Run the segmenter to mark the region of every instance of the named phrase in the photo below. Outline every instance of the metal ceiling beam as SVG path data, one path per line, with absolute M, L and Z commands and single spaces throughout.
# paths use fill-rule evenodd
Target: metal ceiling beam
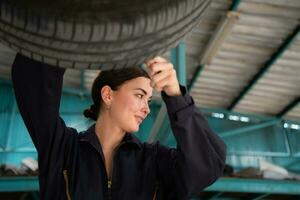
M 241 113 L 227 110 L 227 109 L 214 108 L 198 107 L 204 115 L 208 115 L 208 116 L 214 113 L 224 114 L 224 118 L 226 116 L 234 115 L 232 116 L 245 117 L 250 118 L 250 120 L 253 119 L 261 121 L 267 121 L 274 120 L 278 119 L 278 117 L 269 115 L 257 114 Z M 298 120 L 284 119 L 284 123 L 285 122 L 289 124 L 295 124 L 300 125 L 300 121 Z M 158 106 L 162 105 L 162 102 L 160 101 L 154 103 Z
M 296 98 L 281 111 L 275 116 L 280 117 L 281 117 L 285 115 L 286 114 L 300 103 L 300 96 L 299 96 Z
M 205 189 L 204 191 L 211 191 L 234 192 L 257 193 L 283 194 L 295 194 L 299 195 L 300 191 L 300 185 L 297 181 L 283 180 L 277 181 L 279 180 L 261 179 L 254 179 L 234 178 L 219 178 L 216 182 Z
M 272 120 L 264 122 L 258 124 L 250 125 L 243 127 L 232 130 L 227 131 L 219 133 L 219 134 L 221 138 L 225 138 L 234 136 L 246 133 L 252 133 L 257 130 L 272 126 L 276 125 L 282 122 L 278 119 L 274 119 L 276 120 Z
M 225 18 L 223 18 L 221 22 L 218 26 L 217 29 L 212 36 L 209 41 L 206 47 L 206 51 L 202 55 L 200 63 L 206 65 L 210 65 L 221 47 L 225 40 L 232 31 L 233 28 L 236 22 L 239 18 L 239 13 L 235 11 L 229 11 L 228 13 L 227 11 Z
M 200 59 L 200 64 L 197 68 L 195 73 L 191 80 L 191 81 L 188 86 L 188 90 L 191 90 L 194 84 L 200 76 L 201 75 L 201 71 L 205 68 L 205 65 L 210 64 L 212 60 L 215 56 L 225 39 L 231 32 L 233 26 L 238 18 L 238 13 L 235 11 L 239 8 L 238 7 L 241 2 L 241 0 L 234 0 L 229 9 L 225 19 L 222 20 L 218 26 L 217 29 L 211 38 L 207 45 L 206 50 L 203 54 L 201 60 Z
M 293 42 L 296 38 L 299 33 L 300 28 L 299 24 L 294 30 L 287 38 L 277 50 L 265 64 L 258 73 L 256 73 L 250 81 L 249 83 L 242 91 L 232 102 L 228 108 L 228 110 L 232 110 L 240 101 L 251 89 L 257 82 L 270 68 L 281 56 L 288 48 Z
M 199 76 L 200 78 L 200 75 L 204 68 L 204 65 L 199 65 L 196 70 L 196 71 L 193 76 L 187 88 L 188 90 L 189 91 L 190 91 L 196 82 L 198 78 Z

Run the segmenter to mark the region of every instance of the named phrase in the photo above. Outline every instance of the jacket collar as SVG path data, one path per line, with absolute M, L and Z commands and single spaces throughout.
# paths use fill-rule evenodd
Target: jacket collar
M 101 145 L 95 132 L 95 124 L 94 124 L 91 126 L 84 132 L 80 135 L 80 139 L 78 140 L 82 141 L 89 142 L 92 146 L 98 150 L 98 149 L 102 149 L 101 146 Z M 139 149 L 143 147 L 142 146 L 141 142 L 136 136 L 131 133 L 126 133 L 121 142 L 123 142 L 127 144 L 131 144 L 134 146 L 138 147 Z

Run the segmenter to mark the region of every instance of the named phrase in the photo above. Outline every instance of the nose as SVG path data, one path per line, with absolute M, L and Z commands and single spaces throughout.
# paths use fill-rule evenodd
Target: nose
M 147 116 L 150 112 L 149 104 L 148 101 L 145 101 L 143 105 L 142 110 L 146 115 Z

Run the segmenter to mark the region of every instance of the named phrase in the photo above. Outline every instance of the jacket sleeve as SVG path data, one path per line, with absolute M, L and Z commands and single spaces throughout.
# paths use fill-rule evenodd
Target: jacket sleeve
M 225 164 L 226 152 L 226 146 L 222 140 L 217 135 L 213 133 L 204 117 L 195 105 L 191 96 L 187 93 L 185 88 L 181 86 L 182 96 L 169 97 L 164 93 L 161 94 L 166 105 L 171 127 L 177 142 L 177 148 L 171 149 L 157 143 L 157 163 L 160 185 L 164 195 L 163 199 L 188 199 L 193 195 L 200 192 L 215 181 L 222 175 Z
M 39 167 L 40 173 L 44 173 L 45 170 L 56 170 L 53 168 L 62 167 L 63 159 L 63 152 L 65 152 L 66 144 L 71 142 L 71 131 L 66 126 L 64 122 L 59 116 L 59 108 L 61 96 L 63 77 L 65 69 L 41 63 L 28 58 L 21 55 L 17 54 L 12 67 L 12 80 L 18 107 L 30 135 L 38 153 Z

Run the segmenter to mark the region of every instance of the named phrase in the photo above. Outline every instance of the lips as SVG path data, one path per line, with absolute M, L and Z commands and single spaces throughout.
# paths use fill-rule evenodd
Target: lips
M 143 122 L 144 118 L 144 117 L 139 116 L 135 116 L 139 124 L 141 124 Z

